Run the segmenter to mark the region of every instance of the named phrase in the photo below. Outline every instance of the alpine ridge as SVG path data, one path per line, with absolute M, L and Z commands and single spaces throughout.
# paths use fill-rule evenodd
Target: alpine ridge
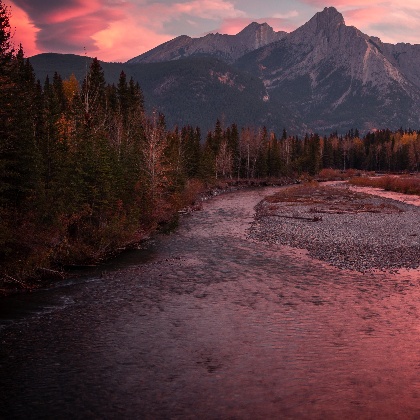
M 215 34 L 211 33 L 201 38 L 194 38 L 184 35 L 180 36 L 128 61 L 131 64 L 170 61 L 197 55 L 206 55 L 218 57 L 229 63 L 233 62 L 240 57 L 249 52 L 280 39 L 286 35 L 286 32 L 276 32 L 266 23 L 260 24 L 253 22 L 236 35 Z

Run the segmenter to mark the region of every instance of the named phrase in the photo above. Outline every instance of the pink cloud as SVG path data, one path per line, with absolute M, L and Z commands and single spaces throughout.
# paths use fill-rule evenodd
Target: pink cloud
M 85 48 L 87 53 L 106 61 L 125 61 L 181 34 L 189 34 L 188 29 L 194 28 L 196 34 L 202 31 L 198 30 L 205 21 L 202 33 L 210 26 L 216 28 L 219 33 L 236 34 L 253 21 L 261 23 L 266 22 L 277 31 L 291 32 L 304 23 L 301 16 L 302 10 L 285 12 L 286 14 L 273 13 L 270 18 L 249 17 L 240 7 L 246 0 L 57 0 L 3 0 L 6 5 L 12 6 L 12 26 L 16 26 L 15 44 L 22 43 L 28 56 L 41 52 L 57 52 L 83 54 Z M 343 14 L 347 25 L 353 25 L 367 34 L 379 36 L 384 42 L 419 42 L 420 36 L 418 21 L 420 17 L 420 6 L 417 0 L 404 0 L 403 6 L 392 0 L 381 2 L 374 0 L 330 0 L 327 6 L 334 6 Z M 325 5 L 325 0 L 298 0 L 321 12 Z
M 343 12 L 345 19 L 347 25 L 355 26 L 363 32 L 371 36 L 377 36 L 384 42 L 394 43 L 402 42 L 419 43 L 420 39 L 420 30 L 418 25 L 418 21 L 420 17 L 420 6 L 416 1 L 415 5 L 411 0 L 406 0 L 404 7 L 389 3 L 375 4 L 350 9 Z
M 172 39 L 179 34 L 168 33 L 167 23 L 176 20 L 183 20 L 194 24 L 192 19 L 209 19 L 218 22 L 225 17 L 233 19 L 239 19 L 246 14 L 234 8 L 233 3 L 225 0 L 193 0 L 182 3 L 178 2 L 172 4 L 162 3 L 154 3 L 144 4 L 140 7 L 131 7 L 124 20 L 114 22 L 107 28 L 92 36 L 101 50 L 101 60 L 112 56 L 119 61 L 123 61 L 147 51 L 162 43 Z M 111 44 L 118 45 L 118 57 L 114 48 L 112 48 Z
M 246 16 L 243 12 L 235 8 L 234 3 L 228 0 L 198 0 L 167 2 L 148 2 L 144 0 L 36 0 L 7 0 L 21 11 L 26 13 L 26 19 L 19 19 L 18 25 L 22 31 L 33 30 L 24 42 L 30 45 L 30 52 L 50 51 L 81 54 L 86 50 L 91 55 L 98 55 L 100 59 L 125 60 L 148 50 L 178 35 L 167 33 L 167 24 L 176 20 L 190 20 L 190 25 L 194 23 L 193 19 L 202 19 L 219 21 L 224 18 L 236 18 Z
M 223 0 L 205 0 L 201 1 L 197 0 L 193 0 L 185 3 L 175 3 L 173 6 L 173 12 L 180 14 L 187 14 L 202 18 L 209 19 L 231 18 L 244 17 L 245 13 L 235 8 L 234 4 L 231 2 Z
M 22 45 L 26 56 L 36 55 L 42 51 L 36 46 L 36 38 L 38 30 L 33 24 L 30 20 L 26 12 L 13 4 L 9 1 L 3 0 L 4 4 L 8 7 L 11 12 L 11 20 L 10 22 L 13 36 L 12 41 L 16 49 L 21 43 Z
M 301 0 L 303 3 L 322 9 L 327 6 L 329 7 L 344 8 L 364 7 L 368 5 L 378 5 L 378 0 L 329 0 L 327 5 L 325 0 Z M 391 3 L 388 0 L 387 4 Z
M 123 62 L 155 47 L 160 44 L 170 40 L 173 36 L 159 33 L 153 29 L 150 29 L 145 26 L 140 27 L 135 19 L 129 19 L 112 23 L 108 28 L 93 35 L 92 37 L 95 41 L 96 46 L 100 52 L 100 59 L 104 61 L 114 61 Z
M 365 8 L 361 8 L 350 10 L 345 12 L 345 16 L 346 24 L 358 27 L 370 25 L 376 22 L 381 22 L 387 16 L 388 12 L 387 8 L 381 7 L 369 7 Z
M 34 37 L 30 40 L 31 44 L 35 43 L 35 50 L 74 53 L 83 53 L 84 48 L 92 52 L 99 51 L 93 38 L 94 34 L 105 29 L 114 22 L 125 19 L 124 9 L 127 3 L 121 2 L 112 4 L 107 0 L 94 0 L 89 2 L 80 0 L 60 0 L 53 2 L 49 0 L 37 0 L 37 3 L 29 0 L 8 0 L 14 3 L 13 9 L 24 10 L 27 15 L 26 21 L 21 19 L 18 23 L 20 28 L 27 31 L 30 25 L 37 30 L 33 33 Z

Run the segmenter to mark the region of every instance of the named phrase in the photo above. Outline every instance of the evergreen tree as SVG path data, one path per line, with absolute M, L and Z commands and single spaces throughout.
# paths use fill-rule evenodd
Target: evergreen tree
M 129 117 L 129 110 L 130 104 L 129 91 L 125 73 L 123 70 L 120 74 L 119 81 L 117 87 L 117 93 L 119 109 L 119 114 L 123 121 L 126 128 Z
M 200 160 L 199 170 L 200 178 L 207 181 L 215 177 L 216 166 L 215 163 L 215 155 L 213 145 L 214 144 L 213 140 L 213 136 L 212 132 L 208 132 L 208 133 L 200 154 L 201 159 Z
M 284 174 L 284 170 L 281 158 L 280 150 L 280 146 L 278 141 L 274 133 L 272 133 L 268 146 L 268 163 L 267 161 L 268 169 L 268 176 L 273 177 L 278 177 Z
M 86 124 L 96 131 L 103 127 L 105 117 L 104 112 L 106 108 L 106 85 L 104 73 L 98 59 L 94 58 L 92 62 L 88 73 L 83 83 L 82 90 L 83 101 L 85 113 L 85 118 Z
M 240 175 L 241 157 L 240 153 L 240 149 L 239 138 L 240 140 L 239 131 L 237 126 L 234 122 L 230 128 L 229 132 L 227 136 L 229 150 L 231 151 L 233 162 L 233 172 L 239 180 Z
M 319 135 L 315 133 L 310 139 L 309 148 L 309 174 L 311 175 L 315 175 L 319 172 L 322 167 L 321 166 L 321 156 L 320 149 L 321 141 Z
M 34 194 L 34 190 L 38 181 L 36 144 L 34 135 L 35 121 L 35 111 L 34 102 L 36 90 L 36 85 L 34 73 L 29 61 L 24 59 L 23 50 L 21 46 L 18 52 L 9 63 L 10 74 L 3 79 L 6 85 L 1 93 L 8 97 L 2 112 L 2 138 L 1 155 L 2 167 L 4 171 L 2 175 L 4 192 L 3 196 L 17 209 L 25 204 L 24 201 Z
M 181 133 L 182 142 L 184 146 L 184 152 L 185 168 L 188 178 L 192 178 L 197 177 L 199 173 L 200 151 L 200 132 L 198 128 L 194 130 L 191 126 L 187 126 L 182 128 Z
M 269 137 L 268 132 L 265 125 L 260 132 L 259 135 L 261 139 L 261 143 L 260 143 L 258 152 L 257 153 L 257 159 L 256 163 L 255 176 L 258 178 L 263 178 L 267 176 L 268 170 L 268 151 L 269 147 L 268 142 Z
M 144 97 L 143 92 L 138 82 L 134 82 L 134 80 L 131 76 L 128 87 L 129 91 L 129 108 L 132 112 L 139 113 L 143 114 L 145 112 L 144 103 Z
M 332 139 L 330 138 L 325 137 L 324 140 L 323 144 L 322 163 L 322 167 L 325 168 L 333 168 L 334 166 L 334 155 L 333 150 Z

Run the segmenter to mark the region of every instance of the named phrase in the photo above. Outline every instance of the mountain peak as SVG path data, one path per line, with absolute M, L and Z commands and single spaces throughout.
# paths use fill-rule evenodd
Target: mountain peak
M 256 22 L 252 22 L 238 33 L 238 35 L 241 34 L 254 33 L 258 30 L 263 27 L 273 29 L 266 23 L 260 24 Z
M 332 30 L 336 29 L 339 25 L 344 25 L 345 23 L 343 16 L 340 12 L 338 12 L 336 8 L 332 7 L 325 7 L 323 11 L 316 13 L 315 15 L 308 23 L 312 22 L 316 23 L 317 29 Z
M 327 36 L 328 37 L 339 30 L 340 28 L 345 26 L 345 22 L 342 14 L 337 11 L 334 7 L 325 7 L 323 11 L 317 13 L 306 23 L 291 33 L 291 38 L 299 42 L 312 39 L 317 35 Z
M 246 27 L 236 35 L 237 39 L 241 41 L 249 46 L 251 50 L 259 48 L 268 44 L 279 40 L 285 36 L 287 32 L 277 32 L 270 26 L 266 23 L 260 24 L 256 22 L 253 22 Z

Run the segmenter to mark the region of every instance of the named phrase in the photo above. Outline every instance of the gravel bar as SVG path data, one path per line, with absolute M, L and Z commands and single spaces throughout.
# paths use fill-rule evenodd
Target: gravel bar
M 257 205 L 255 219 L 248 232 L 250 238 L 259 241 L 290 246 L 308 250 L 310 256 L 342 269 L 348 269 L 362 272 L 378 270 L 414 269 L 420 267 L 420 207 L 414 206 L 390 199 L 352 191 L 346 185 L 334 186 L 300 185 L 283 189 L 274 195 L 267 197 Z

